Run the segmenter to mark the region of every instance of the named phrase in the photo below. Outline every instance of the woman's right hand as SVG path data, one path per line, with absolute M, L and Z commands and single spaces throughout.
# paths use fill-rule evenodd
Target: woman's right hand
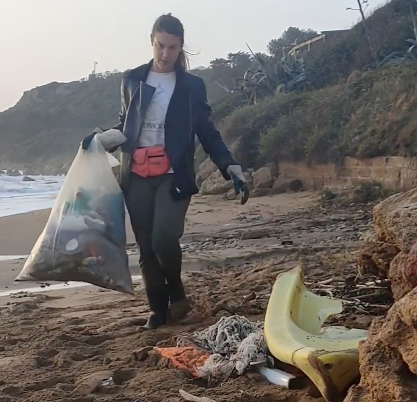
M 244 205 L 248 201 L 249 195 L 249 190 L 247 182 L 242 170 L 241 166 L 236 164 L 237 165 L 228 165 L 227 171 L 230 176 L 235 190 L 236 195 L 241 194 L 241 204 Z
M 87 150 L 96 134 L 101 133 L 104 131 L 100 128 L 98 127 L 94 129 L 92 133 L 86 136 L 82 141 L 81 146 L 83 150 Z
M 87 150 L 93 139 L 98 134 L 98 139 L 101 143 L 106 151 L 112 153 L 121 145 L 126 141 L 126 138 L 120 130 L 116 129 L 111 129 L 104 131 L 100 128 L 96 128 L 93 132 L 84 138 L 81 145 L 83 150 Z

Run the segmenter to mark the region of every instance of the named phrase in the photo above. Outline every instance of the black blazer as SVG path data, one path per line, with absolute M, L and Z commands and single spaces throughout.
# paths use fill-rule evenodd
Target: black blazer
M 195 182 L 194 161 L 195 141 L 196 134 L 205 151 L 220 170 L 226 180 L 231 180 L 226 170 L 228 166 L 236 163 L 231 153 L 223 141 L 211 117 L 211 109 L 207 102 L 207 92 L 204 82 L 201 78 L 178 69 L 176 69 L 176 85 L 167 112 L 165 124 L 165 149 L 174 173 L 174 181 L 173 196 L 177 199 L 188 197 L 199 192 Z M 153 60 L 149 63 L 125 72 L 121 83 L 121 110 L 119 116 L 119 123 L 114 127 L 122 131 L 128 140 L 121 146 L 121 172 L 120 177 L 122 190 L 127 191 L 131 169 L 132 156 L 139 138 L 143 120 L 152 98 L 155 88 L 145 83 L 152 64 Z

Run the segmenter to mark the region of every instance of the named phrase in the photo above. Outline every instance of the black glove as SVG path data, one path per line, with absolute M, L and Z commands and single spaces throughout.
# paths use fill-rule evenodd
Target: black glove
M 82 141 L 81 146 L 83 150 L 87 150 L 96 134 L 104 132 L 103 131 L 101 128 L 97 127 L 93 132 L 85 137 Z
M 241 194 L 241 204 L 244 205 L 248 201 L 249 195 L 249 190 L 247 182 L 244 176 L 240 165 L 230 165 L 227 169 L 227 171 L 231 177 L 234 188 L 236 195 Z

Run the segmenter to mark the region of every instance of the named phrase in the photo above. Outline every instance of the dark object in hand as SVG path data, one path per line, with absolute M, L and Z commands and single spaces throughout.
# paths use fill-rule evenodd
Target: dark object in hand
M 242 194 L 241 195 L 241 204 L 243 205 L 248 201 L 249 195 L 249 190 L 247 182 L 243 181 L 236 176 L 232 171 L 231 173 L 231 177 L 234 188 L 236 195 Z
M 104 131 L 104 130 L 98 127 L 97 127 L 93 132 L 85 137 L 82 141 L 81 146 L 83 150 L 87 150 L 96 134 L 101 133 Z

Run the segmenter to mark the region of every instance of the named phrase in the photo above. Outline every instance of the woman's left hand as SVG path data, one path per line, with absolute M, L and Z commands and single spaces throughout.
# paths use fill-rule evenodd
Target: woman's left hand
M 240 165 L 230 165 L 227 169 L 228 174 L 230 175 L 232 180 L 236 195 L 241 194 L 241 204 L 244 205 L 247 201 L 249 197 L 249 190 L 248 185 L 243 173 Z

